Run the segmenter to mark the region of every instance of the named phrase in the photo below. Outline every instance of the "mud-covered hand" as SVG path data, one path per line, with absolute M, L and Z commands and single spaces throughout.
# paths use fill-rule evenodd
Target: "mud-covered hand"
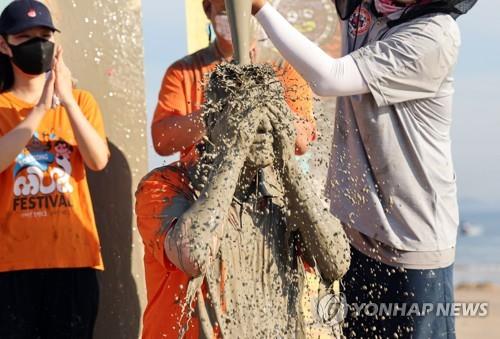
M 268 105 L 271 121 L 273 125 L 275 145 L 274 146 L 276 162 L 275 166 L 283 181 L 287 213 L 286 218 L 287 225 L 290 229 L 299 231 L 304 245 L 304 259 L 312 266 L 316 265 L 323 278 L 330 283 L 338 279 L 345 274 L 349 265 L 349 244 L 340 222 L 330 214 L 327 207 L 318 194 L 316 187 L 310 183 L 306 176 L 299 167 L 294 157 L 295 133 L 294 117 L 284 104 L 276 106 Z
M 290 163 L 294 159 L 295 153 L 296 131 L 294 122 L 295 118 L 291 111 L 285 103 L 277 105 L 271 104 L 267 104 L 269 118 L 273 127 L 275 159 L 277 168 L 282 168 Z
M 207 126 L 209 140 L 215 148 L 216 158 L 206 184 L 198 198 L 188 210 L 179 219 L 174 230 L 168 233 L 165 248 L 169 260 L 189 276 L 196 277 L 207 272 L 217 255 L 221 241 L 225 233 L 224 225 L 230 209 L 239 178 L 250 148 L 257 133 L 258 126 L 264 115 L 261 108 L 236 109 L 231 106 L 215 114 L 219 114 L 211 126 Z
M 215 147 L 216 153 L 224 153 L 230 150 L 238 153 L 245 157 L 254 141 L 260 121 L 263 119 L 265 109 L 249 107 L 240 110 L 233 107 L 226 107 L 220 114 L 222 115 L 217 118 L 217 124 L 212 128 L 206 127 L 211 131 L 209 137 L 210 141 Z
M 61 46 L 58 46 L 56 51 L 54 63 L 55 83 L 55 90 L 56 94 L 64 107 L 69 104 L 74 102 L 75 100 L 73 96 L 73 83 L 72 76 L 71 72 L 67 66 L 64 62 L 63 57 L 63 50 Z

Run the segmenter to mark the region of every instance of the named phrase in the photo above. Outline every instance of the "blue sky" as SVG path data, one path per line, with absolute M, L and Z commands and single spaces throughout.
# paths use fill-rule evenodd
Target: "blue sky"
M 462 45 L 460 58 L 455 75 L 456 81 L 455 106 L 453 134 L 453 149 L 459 188 L 459 194 L 462 200 L 482 200 L 496 208 L 500 208 L 500 89 L 498 82 L 500 78 L 500 20 L 498 20 L 499 1 L 481 0 L 469 14 L 459 19 L 462 35 Z
M 142 0 L 142 6 L 145 65 L 145 73 L 146 95 L 148 118 L 148 126 L 150 126 L 151 119 L 156 105 L 158 93 L 162 79 L 167 67 L 176 60 L 187 54 L 185 7 L 183 0 L 170 0 L 166 1 L 150 0 Z M 171 161 L 167 158 L 162 158 L 156 155 L 151 142 L 150 130 L 148 127 L 148 143 L 149 167 L 154 168 Z
M 453 149 L 459 189 L 459 196 L 464 204 L 485 206 L 500 209 L 500 86 L 498 82 L 500 78 L 500 20 L 498 20 L 498 1 L 481 0 L 469 14 L 459 19 L 462 36 L 462 45 L 460 57 L 455 73 L 456 87 L 453 129 Z M 152 113 L 163 73 L 168 65 L 186 53 L 184 1 L 167 1 L 143 0 L 145 55 L 148 113 Z M 165 161 L 156 157 L 150 146 L 150 166 L 155 166 Z

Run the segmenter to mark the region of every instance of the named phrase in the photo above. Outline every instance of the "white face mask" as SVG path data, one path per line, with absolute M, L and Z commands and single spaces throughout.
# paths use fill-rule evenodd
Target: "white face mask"
M 219 14 L 215 16 L 212 27 L 213 26 L 216 33 L 219 38 L 230 43 L 232 43 L 231 31 L 229 19 L 226 14 Z M 250 40 L 252 44 L 255 42 L 257 34 L 258 29 L 258 25 L 256 19 L 252 17 L 250 20 Z
M 215 16 L 214 23 L 214 28 L 216 32 L 218 37 L 226 41 L 230 42 L 232 41 L 231 34 L 230 24 L 228 16 L 224 14 L 219 14 Z

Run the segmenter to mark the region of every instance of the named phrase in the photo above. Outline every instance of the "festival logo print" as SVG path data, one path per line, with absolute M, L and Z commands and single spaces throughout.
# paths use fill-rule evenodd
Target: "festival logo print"
M 360 5 L 352 14 L 349 20 L 349 34 L 353 37 L 360 36 L 365 34 L 369 31 L 372 21 L 372 16 L 370 12 L 365 8 Z
M 17 156 L 13 173 L 14 177 L 14 184 L 13 191 L 14 195 L 13 206 L 13 211 L 20 211 L 27 216 L 47 216 L 49 210 L 71 207 L 70 195 L 74 189 L 71 183 L 71 175 L 72 171 L 71 158 L 73 151 L 73 147 L 68 143 L 62 139 L 57 137 L 54 133 L 44 133 L 41 138 L 38 133 L 35 133 L 23 152 Z

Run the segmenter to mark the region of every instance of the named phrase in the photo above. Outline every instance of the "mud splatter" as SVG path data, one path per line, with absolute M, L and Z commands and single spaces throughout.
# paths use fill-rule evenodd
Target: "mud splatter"
M 294 117 L 286 104 L 281 85 L 270 66 L 224 64 L 217 67 L 210 77 L 206 90 L 204 114 L 207 130 L 202 158 L 189 172 L 192 186 L 200 193 L 198 199 L 182 216 L 168 235 L 167 255 L 176 265 L 194 277 L 188 285 L 183 321 L 195 315 L 200 323 L 200 337 L 212 337 L 215 332 L 226 338 L 247 337 L 251 338 L 306 337 L 312 332 L 332 336 L 339 334 L 333 326 L 313 317 L 305 321 L 304 304 L 313 304 L 321 294 L 329 293 L 330 284 L 345 273 L 349 264 L 349 246 L 340 222 L 330 215 L 327 207 L 303 173 L 295 159 L 294 152 L 295 138 Z M 317 281 L 313 295 L 303 290 L 308 287 L 304 262 L 316 272 Z

